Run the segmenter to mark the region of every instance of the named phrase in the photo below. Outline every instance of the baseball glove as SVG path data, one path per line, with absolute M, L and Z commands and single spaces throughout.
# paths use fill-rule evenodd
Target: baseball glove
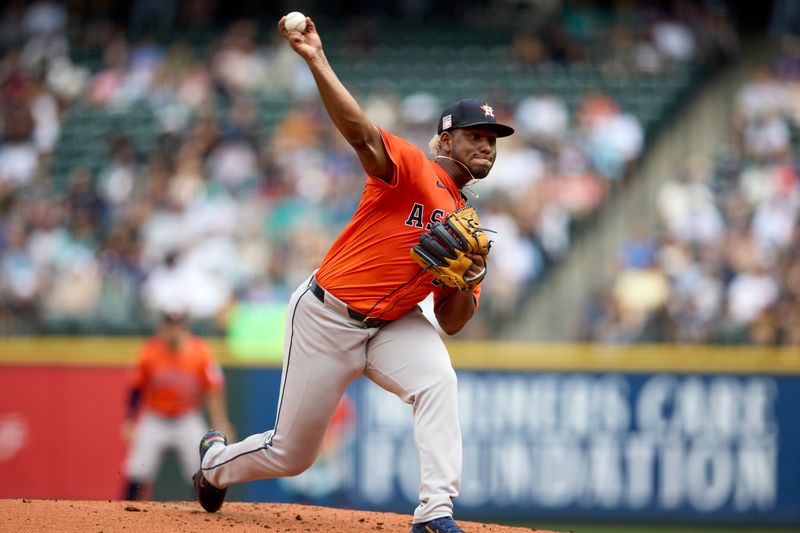
M 487 229 L 480 226 L 477 214 L 473 206 L 467 205 L 447 215 L 444 222 L 436 222 L 427 233 L 421 235 L 418 245 L 413 246 L 410 251 L 411 257 L 421 266 L 444 284 L 465 291 L 474 288 L 482 281 L 486 273 L 485 266 L 480 273 L 472 276 L 465 274 L 474 263 L 466 254 L 479 254 L 485 258 L 489 253 L 491 242 L 486 235 Z

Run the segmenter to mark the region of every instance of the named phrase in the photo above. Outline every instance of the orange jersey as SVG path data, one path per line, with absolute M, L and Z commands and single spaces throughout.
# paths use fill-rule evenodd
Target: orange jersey
M 359 205 L 351 220 L 330 248 L 316 275 L 319 284 L 335 296 L 357 310 L 369 316 L 392 320 L 406 314 L 433 290 L 437 301 L 454 290 L 434 283 L 434 277 L 426 272 L 411 258 L 409 251 L 434 222 L 443 221 L 445 216 L 466 203 L 452 179 L 439 165 L 427 159 L 420 149 L 403 139 L 381 130 L 383 142 L 394 165 L 394 173 L 389 183 L 375 177 L 368 177 Z M 478 286 L 475 291 L 477 297 L 480 291 Z
M 140 352 L 139 361 L 134 373 L 132 386 L 141 390 L 144 404 L 147 408 L 163 416 L 174 417 L 199 409 L 205 392 L 222 389 L 225 383 L 224 376 L 209 347 L 203 340 L 195 336 L 190 336 L 179 351 L 172 351 L 160 337 L 155 336 L 145 342 Z

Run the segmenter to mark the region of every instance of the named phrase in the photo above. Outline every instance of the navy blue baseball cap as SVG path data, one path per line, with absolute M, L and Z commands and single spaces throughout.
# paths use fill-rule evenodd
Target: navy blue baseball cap
M 515 130 L 509 126 L 497 123 L 493 109 L 487 102 L 476 99 L 462 99 L 448 106 L 442 113 L 438 125 L 438 133 L 457 128 L 463 128 L 475 126 L 484 126 L 488 127 L 496 132 L 498 137 L 504 137 L 512 135 Z

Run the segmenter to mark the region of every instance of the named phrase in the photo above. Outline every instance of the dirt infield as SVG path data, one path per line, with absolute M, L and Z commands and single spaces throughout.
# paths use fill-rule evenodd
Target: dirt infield
M 225 503 L 221 511 L 214 514 L 205 513 L 196 502 L 143 502 L 0 499 L 0 532 L 122 532 L 126 533 L 227 531 L 244 532 L 336 532 L 369 531 L 408 532 L 412 518 L 407 515 L 336 509 L 300 505 L 232 502 Z M 552 532 L 530 528 L 513 527 L 464 521 L 458 521 L 466 533 L 518 533 L 528 531 Z

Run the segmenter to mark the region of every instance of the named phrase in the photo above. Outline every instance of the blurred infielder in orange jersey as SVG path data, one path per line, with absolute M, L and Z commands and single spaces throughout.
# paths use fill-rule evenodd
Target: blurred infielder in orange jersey
M 483 100 L 462 100 L 444 109 L 431 145 L 432 161 L 418 148 L 373 124 L 333 71 L 324 54 L 321 40 L 310 17 L 304 32 L 286 30 L 283 17 L 278 24 L 282 34 L 308 65 L 330 118 L 355 151 L 366 174 L 363 193 L 356 213 L 329 250 L 318 270 L 293 293 L 288 308 L 283 372 L 275 428 L 230 445 L 219 431 L 210 431 L 200 443 L 201 468 L 195 476 L 195 489 L 201 505 L 212 513 L 221 507 L 228 485 L 263 478 L 291 476 L 306 470 L 315 460 L 338 400 L 352 381 L 363 375 L 413 406 L 414 436 L 420 460 L 420 500 L 414 514 L 412 532 L 461 532 L 453 519 L 453 500 L 459 493 L 462 455 L 456 377 L 444 344 L 434 326 L 423 316 L 418 303 L 433 291 L 435 317 L 446 334 L 458 333 L 476 311 L 480 287 L 465 292 L 441 285 L 410 257 L 409 251 L 433 224 L 467 203 L 460 190 L 472 180 L 486 178 L 496 158 L 496 138 L 513 134 L 513 128 L 496 123 L 492 107 Z M 477 276 L 485 267 L 483 256 L 472 254 L 471 275 Z
M 187 317 L 181 313 L 165 313 L 162 317 L 158 333 L 146 341 L 141 348 L 138 362 L 132 374 L 128 411 L 122 426 L 123 438 L 131 442 L 124 469 L 128 480 L 123 498 L 133 500 L 145 498 L 156 476 L 164 454 L 171 449 L 177 452 L 185 479 L 189 481 L 196 468 L 197 442 L 208 429 L 202 411 L 204 403 L 212 423 L 217 427 L 230 429 L 224 394 L 225 379 L 209 347 L 202 339 L 192 335 L 187 323 Z

